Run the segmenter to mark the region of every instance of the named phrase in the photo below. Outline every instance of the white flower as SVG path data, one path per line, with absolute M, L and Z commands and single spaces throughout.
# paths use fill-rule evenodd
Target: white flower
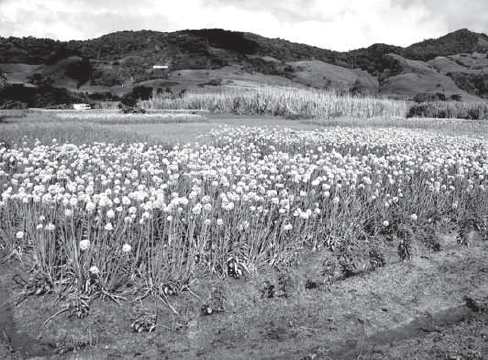
M 224 209 L 228 211 L 229 211 L 233 210 L 235 205 L 234 204 L 233 202 L 229 202 L 226 204 L 224 204 Z
M 106 224 L 104 228 L 106 229 L 104 230 L 111 231 L 114 229 L 112 224 L 110 222 Z
M 216 222 L 218 226 L 222 226 L 223 224 L 223 220 L 219 218 Z
M 206 204 L 210 202 L 211 200 L 210 196 L 206 195 L 202 197 L 201 202 L 204 204 Z
M 389 222 L 386 220 L 384 221 L 382 222 L 384 223 L 382 223 L 384 227 L 385 227 L 389 226 Z
M 24 232 L 22 231 L 18 231 L 16 234 L 16 238 L 18 239 L 22 239 L 24 236 Z
M 55 229 L 55 225 L 51 223 L 50 223 L 46 225 L 45 229 L 49 231 L 53 231 Z
M 86 211 L 91 212 L 93 212 L 95 210 L 96 206 L 93 202 L 92 203 L 91 201 L 86 204 Z
M 107 218 L 112 219 L 115 217 L 115 213 L 114 210 L 110 209 L 109 209 L 106 214 Z
M 100 272 L 101 271 L 97 268 L 99 267 L 93 266 L 91 266 L 89 270 L 91 274 L 96 275 L 98 275 Z
M 90 241 L 88 240 L 81 240 L 79 244 L 80 250 L 85 251 L 83 250 L 87 250 L 90 246 Z
M 123 245 L 122 250 L 124 253 L 128 253 L 130 252 L 132 248 L 131 245 L 130 245 L 126 243 L 126 244 Z
M 241 225 L 239 227 L 241 231 L 247 229 L 249 226 L 249 222 L 247 221 L 243 221 Z
M 202 209 L 202 205 L 201 203 L 197 203 L 193 208 L 192 210 L 193 214 L 198 215 L 201 213 Z
M 78 199 L 75 197 L 71 197 L 69 201 L 69 202 L 72 207 L 76 207 L 78 204 Z
M 417 219 L 417 215 L 415 214 L 411 214 L 410 218 L 412 219 L 410 220 L 416 221 Z

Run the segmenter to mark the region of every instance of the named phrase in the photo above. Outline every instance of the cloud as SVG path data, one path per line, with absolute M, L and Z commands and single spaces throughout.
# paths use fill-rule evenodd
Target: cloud
M 202 0 L 202 6 L 206 8 L 230 7 L 256 12 L 266 12 L 281 20 L 281 21 L 294 23 L 304 21 L 330 21 L 343 11 L 343 6 L 338 2 L 334 2 L 327 4 L 323 2 L 312 0 L 290 0 L 274 1 L 250 0 L 244 2 L 240 0 Z
M 151 13 L 146 11 L 151 2 L 143 1 L 139 2 L 145 8 L 133 7 L 131 2 L 124 0 L 120 1 L 112 0 L 104 1 L 103 5 L 99 5 L 99 1 L 87 0 L 89 1 L 72 0 L 70 3 L 56 0 L 50 0 L 39 2 L 28 0 L 0 0 L 0 33 L 6 36 L 26 36 L 47 37 L 60 40 L 86 39 L 100 36 L 110 32 L 125 30 L 152 29 L 156 23 L 163 28 L 172 24 L 164 15 Z
M 155 0 L 138 0 L 137 4 L 132 0 L 72 0 L 68 2 L 61 0 L 0 0 L 0 35 L 5 36 L 26 36 L 47 37 L 63 40 L 94 38 L 113 31 L 147 29 L 161 31 L 174 31 L 186 29 L 215 28 L 252 32 L 266 37 L 279 38 L 335 50 L 346 50 L 367 46 L 379 42 L 405 46 L 427 38 L 442 36 L 451 31 L 464 27 L 485 33 L 488 28 L 488 20 L 483 19 L 483 5 L 486 0 L 466 0 L 459 4 L 453 0 L 348 0 L 343 2 L 320 0 L 182 0 L 160 2 Z
M 464 28 L 468 28 L 473 31 L 486 33 L 488 30 L 488 19 L 486 16 L 486 0 L 465 0 L 461 1 L 457 0 L 391 0 L 393 5 L 398 6 L 407 11 L 413 6 L 421 6 L 427 11 L 429 15 L 428 19 L 438 19 L 445 24 L 447 32 L 455 31 Z

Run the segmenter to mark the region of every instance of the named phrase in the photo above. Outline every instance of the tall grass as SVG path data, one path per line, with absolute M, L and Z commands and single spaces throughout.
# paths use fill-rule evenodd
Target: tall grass
M 371 97 L 355 97 L 338 93 L 333 91 L 323 91 L 291 88 L 263 87 L 250 90 L 224 90 L 218 93 L 198 92 L 189 92 L 180 97 L 170 98 L 163 95 L 157 96 L 149 100 L 140 102 L 140 106 L 147 109 L 205 109 L 217 113 L 225 113 L 241 115 L 259 115 L 282 116 L 293 118 L 330 118 L 348 116 L 367 118 L 379 116 L 389 117 L 394 116 L 405 116 L 407 109 L 407 105 L 405 101 L 382 99 Z

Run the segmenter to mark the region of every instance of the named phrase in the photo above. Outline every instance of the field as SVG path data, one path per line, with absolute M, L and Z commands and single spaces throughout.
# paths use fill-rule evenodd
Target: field
M 2 331 L 15 352 L 3 354 L 12 358 L 34 355 L 48 359 L 173 358 L 244 359 L 248 358 L 285 359 L 400 359 L 409 358 L 450 359 L 484 359 L 488 355 L 486 257 L 488 230 L 488 124 L 483 120 L 405 119 L 406 103 L 383 100 L 345 98 L 302 100 L 310 93 L 297 93 L 274 103 L 274 97 L 261 92 L 244 94 L 230 112 L 226 95 L 194 95 L 178 100 L 154 99 L 144 107 L 207 109 L 213 112 L 153 111 L 144 115 L 124 116 L 111 112 L 32 111 L 26 114 L 6 114 L 0 122 L 0 250 L 4 256 L 0 318 L 7 324 Z M 277 111 L 287 104 L 286 112 Z
M 240 88 L 214 92 L 210 92 L 206 89 L 202 91 L 192 91 L 179 98 L 169 97 L 163 94 L 141 102 L 142 108 L 155 109 L 205 109 L 216 113 L 246 115 L 284 116 L 292 119 L 333 118 L 344 116 L 367 118 L 378 116 L 390 117 L 395 116 L 405 116 L 407 109 L 406 101 L 383 99 L 371 97 L 357 97 L 341 94 L 335 91 L 322 91 L 306 89 L 299 89 L 292 87 L 263 86 L 244 89 Z

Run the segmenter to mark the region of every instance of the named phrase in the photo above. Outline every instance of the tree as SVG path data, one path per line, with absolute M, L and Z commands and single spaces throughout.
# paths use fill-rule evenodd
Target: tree
M 78 80 L 77 87 L 78 89 L 85 83 L 90 79 L 91 74 L 93 70 L 91 65 L 89 59 L 85 58 L 80 59 L 82 60 L 70 64 L 65 72 L 66 75 L 74 79 Z
M 34 73 L 34 74 L 27 77 L 28 81 L 32 84 L 39 87 L 50 87 L 54 82 L 54 80 L 49 77 L 45 78 L 42 74 L 38 73 Z
M 8 86 L 8 83 L 6 78 L 2 72 L 1 68 L 0 70 L 0 91 L 1 91 Z

